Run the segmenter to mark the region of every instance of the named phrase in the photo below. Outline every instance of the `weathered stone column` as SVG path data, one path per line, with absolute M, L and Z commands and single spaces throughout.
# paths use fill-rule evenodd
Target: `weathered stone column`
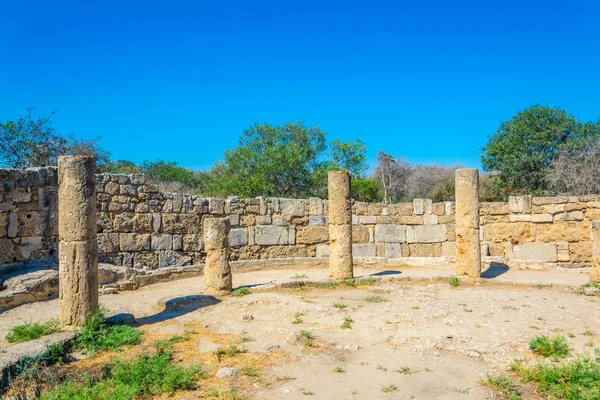
M 346 171 L 330 171 L 328 174 L 328 194 L 330 253 L 329 278 L 333 280 L 353 279 L 352 238 L 352 211 L 351 188 L 351 179 L 350 174 Z
M 477 169 L 457 169 L 455 173 L 455 188 L 456 206 L 455 215 L 456 225 L 455 229 L 456 233 L 456 276 L 470 279 L 479 279 L 481 272 L 481 254 L 479 238 L 479 177 Z
M 592 266 L 590 278 L 590 282 L 600 283 L 600 221 L 592 221 Z
M 205 218 L 203 225 L 204 243 L 207 256 L 204 271 L 204 292 L 208 294 L 213 294 L 220 295 L 229 293 L 232 289 L 232 276 L 229 261 L 230 250 L 228 241 L 228 237 L 230 226 L 228 218 Z
M 60 324 L 65 329 L 72 329 L 83 325 L 89 316 L 98 310 L 98 252 L 96 228 L 97 211 L 96 206 L 95 177 L 94 169 L 95 163 L 94 158 L 79 156 L 63 156 L 58 159 L 59 186 L 58 193 L 59 277 Z

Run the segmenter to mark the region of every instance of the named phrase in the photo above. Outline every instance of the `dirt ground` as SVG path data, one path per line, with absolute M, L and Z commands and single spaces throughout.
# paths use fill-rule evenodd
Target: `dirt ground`
M 372 285 L 358 287 L 289 289 L 262 289 L 258 286 L 244 297 L 227 296 L 216 301 L 203 298 L 175 311 L 163 311 L 165 301 L 199 293 L 198 277 L 185 280 L 156 285 L 126 294 L 103 296 L 100 300 L 113 312 L 134 312 L 148 341 L 187 332 L 190 340 L 175 346 L 176 361 L 183 364 L 202 363 L 210 378 L 200 382 L 200 391 L 177 393 L 173 398 L 190 399 L 197 398 L 211 388 L 221 391 L 234 388 L 246 399 L 497 399 L 499 395 L 477 383 L 488 374 L 505 373 L 510 363 L 516 359 L 534 359 L 527 342 L 538 334 L 565 335 L 575 353 L 592 353 L 600 344 L 600 298 L 582 296 L 571 289 L 504 284 L 452 287 L 446 282 L 431 283 L 378 281 Z M 4 313 L 0 319 L 13 324 L 20 319 L 46 319 L 54 315 L 55 301 L 27 305 Z M 259 369 L 258 375 L 219 379 L 214 376 L 219 368 L 228 366 Z M 246 352 L 217 360 L 213 353 L 216 348 L 237 341 Z M 287 275 L 288 280 L 320 278 L 323 271 L 278 271 L 279 276 Z M 307 345 L 301 330 L 312 332 L 311 346 Z M 254 273 L 253 282 L 268 283 L 259 273 Z M 591 330 L 597 336 L 583 335 L 586 329 Z M 4 323 L 0 329 L 2 337 L 8 328 Z

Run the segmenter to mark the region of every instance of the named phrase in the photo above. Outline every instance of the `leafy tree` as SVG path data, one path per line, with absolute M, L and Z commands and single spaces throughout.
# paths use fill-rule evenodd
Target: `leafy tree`
M 553 160 L 561 150 L 576 151 L 594 138 L 598 137 L 600 133 L 600 124 L 583 123 L 560 108 L 552 108 L 539 105 L 535 105 L 518 113 L 510 120 L 501 123 L 496 133 L 490 137 L 488 144 L 482 150 L 482 163 L 485 171 L 494 171 L 498 173 L 497 179 L 503 190 L 512 194 L 533 193 L 542 193 L 548 188 L 546 176 Z
M 87 155 L 95 157 L 97 168 L 102 169 L 105 164 L 109 162 L 109 153 L 95 145 L 98 139 L 87 140 L 78 140 L 73 135 L 65 137 L 55 132 L 51 122 L 51 117 L 54 113 L 49 116 L 35 118 L 33 114 L 34 108 L 27 108 L 27 114 L 12 121 L 0 123 L 0 165 L 9 168 L 24 168 L 56 165 L 58 156 L 63 155 Z
M 147 160 L 142 163 L 141 169 L 144 174 L 150 179 L 157 182 L 175 182 L 180 183 L 189 188 L 195 188 L 198 184 L 198 180 L 193 171 L 177 165 L 177 162 L 167 162 L 160 159 L 154 161 L 149 161 Z
M 112 161 L 106 164 L 105 168 L 102 172 L 117 174 L 130 174 L 143 173 L 142 168 L 133 162 L 126 160 L 118 160 L 116 161 Z
M 379 202 L 383 200 L 379 185 L 378 181 L 374 179 L 368 178 L 352 178 L 352 198 L 357 201 L 368 202 Z
M 243 132 L 238 147 L 225 152 L 223 161 L 215 165 L 208 176 L 203 177 L 205 193 L 223 195 L 237 195 L 243 197 L 265 196 L 288 197 L 305 197 L 312 196 L 327 197 L 327 171 L 334 169 L 345 169 L 359 176 L 366 168 L 366 148 L 361 141 L 349 142 L 333 141 L 327 153 L 326 133 L 318 127 L 309 127 L 300 122 L 274 126 L 267 124 L 255 124 Z

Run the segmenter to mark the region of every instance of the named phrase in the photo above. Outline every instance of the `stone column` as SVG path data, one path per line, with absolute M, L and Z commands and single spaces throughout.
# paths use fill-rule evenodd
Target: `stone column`
M 600 221 L 592 221 L 592 266 L 590 278 L 590 282 L 596 283 L 600 283 Z
M 204 292 L 208 294 L 221 295 L 229 293 L 232 289 L 232 280 L 231 269 L 229 263 L 229 258 L 230 250 L 228 241 L 228 237 L 230 226 L 228 218 L 205 218 L 203 225 L 204 243 L 207 256 L 204 271 Z
M 479 279 L 481 272 L 481 252 L 479 238 L 479 177 L 477 169 L 457 169 L 455 175 L 455 189 L 456 205 L 455 216 L 456 224 L 455 228 L 456 234 L 456 274 L 458 278 Z
M 329 278 L 333 280 L 344 280 L 353 278 L 352 239 L 352 211 L 351 188 L 351 179 L 350 174 L 346 171 L 330 171 L 328 174 L 328 194 L 330 253 Z
M 63 329 L 73 329 L 83 325 L 89 316 L 98 310 L 98 250 L 96 228 L 97 211 L 96 206 L 95 177 L 94 169 L 95 163 L 94 158 L 81 156 L 61 156 L 58 160 L 59 187 L 58 192 L 59 277 L 60 322 Z

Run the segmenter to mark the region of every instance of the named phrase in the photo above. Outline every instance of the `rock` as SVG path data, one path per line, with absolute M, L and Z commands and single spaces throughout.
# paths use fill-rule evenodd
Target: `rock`
M 287 336 L 285 341 L 291 344 L 296 344 L 299 340 L 300 338 L 298 334 L 294 332 L 290 332 Z
M 265 351 L 270 352 L 276 350 L 280 348 L 280 346 L 275 344 L 266 344 L 264 347 Z
M 198 343 L 197 348 L 198 351 L 203 353 L 206 352 L 213 352 L 217 350 L 220 346 L 212 342 L 211 342 L 205 338 L 201 338 Z
M 187 311 L 192 311 L 204 307 L 212 305 L 219 303 L 219 300 L 209 295 L 190 295 L 182 297 L 169 299 L 164 298 L 159 300 L 158 304 L 163 305 L 166 311 L 176 312 Z
M 134 315 L 129 313 L 120 313 L 115 315 L 114 315 L 107 318 L 106 321 L 108 324 L 117 325 L 131 325 L 135 324 L 136 320 Z
M 239 375 L 240 371 L 239 369 L 230 367 L 222 367 L 224 368 L 220 368 L 216 375 L 216 377 L 221 379 L 230 378 L 234 377 Z
M 241 317 L 242 321 L 246 321 L 247 322 L 252 320 L 255 318 L 251 315 L 247 314 L 248 315 L 244 315 Z
M 474 351 L 468 351 L 467 354 L 470 357 L 476 358 L 480 357 L 480 354 L 478 352 Z
M 583 291 L 585 296 L 597 296 L 600 291 L 600 289 L 596 287 L 590 286 L 592 287 L 585 287 Z

